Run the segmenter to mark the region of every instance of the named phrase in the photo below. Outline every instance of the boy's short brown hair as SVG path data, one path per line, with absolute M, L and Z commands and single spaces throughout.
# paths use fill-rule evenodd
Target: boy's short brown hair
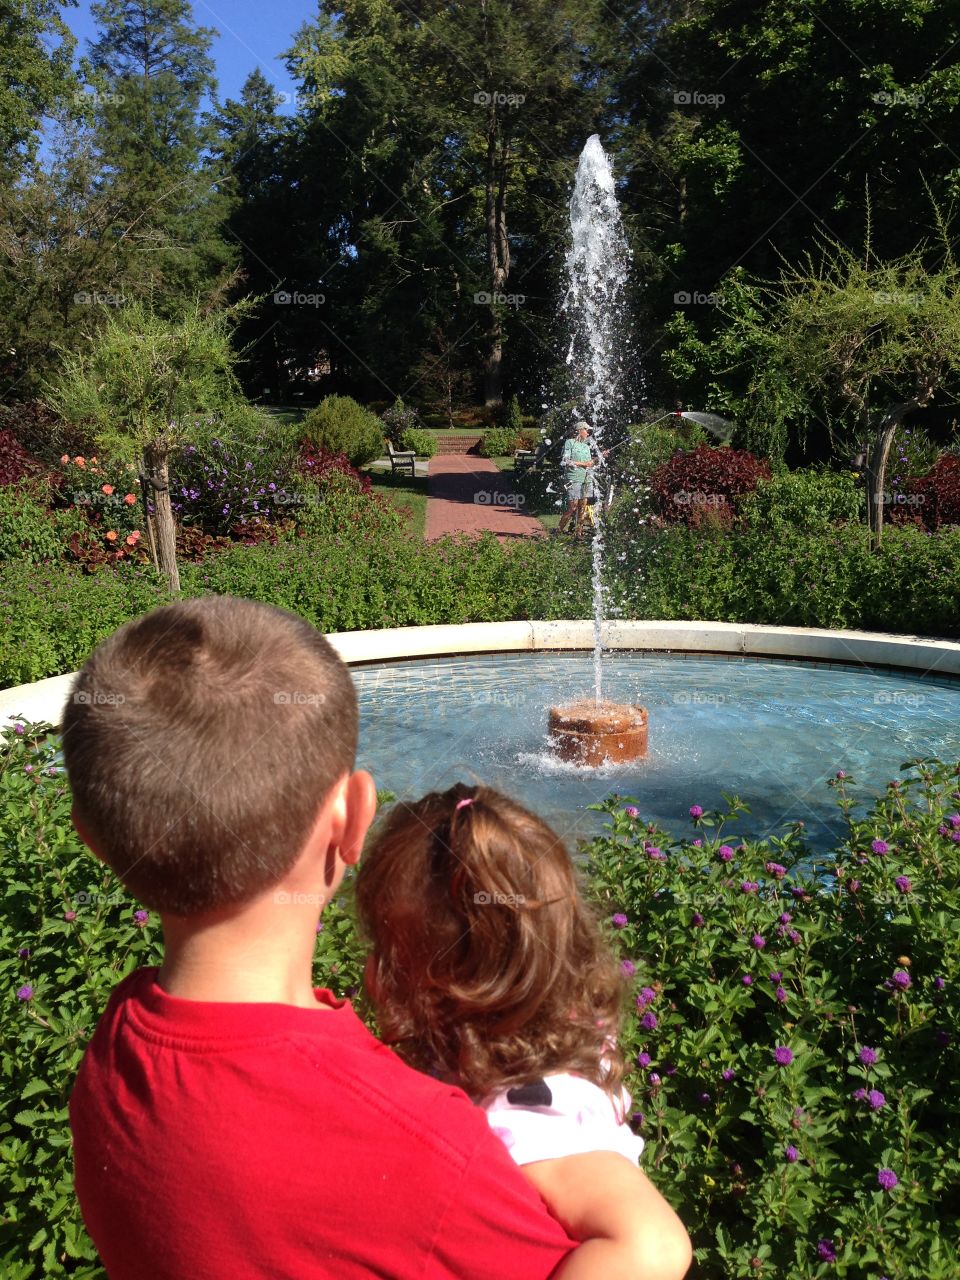
M 296 860 L 334 783 L 354 767 L 358 722 L 356 696 L 349 672 L 327 640 L 305 621 L 281 609 L 222 595 L 177 602 L 126 624 L 97 647 L 79 673 L 63 715 L 63 750 L 76 812 L 100 854 L 134 896 L 157 911 L 187 916 L 248 900 L 280 880 Z

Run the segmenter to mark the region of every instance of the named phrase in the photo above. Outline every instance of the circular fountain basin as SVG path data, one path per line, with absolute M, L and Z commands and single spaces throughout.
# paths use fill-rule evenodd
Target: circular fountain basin
M 646 757 L 648 746 L 648 715 L 645 707 L 584 700 L 564 706 L 550 708 L 548 719 L 548 731 L 553 749 L 561 760 L 588 767 L 622 763 Z

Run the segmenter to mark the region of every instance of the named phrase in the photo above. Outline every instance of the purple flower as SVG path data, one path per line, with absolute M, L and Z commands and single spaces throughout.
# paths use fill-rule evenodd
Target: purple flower
M 779 880 L 783 878 L 787 873 L 785 867 L 780 864 L 773 862 L 766 862 L 765 867 L 766 872 Z
M 19 958 L 26 959 L 30 957 L 30 949 L 26 947 L 21 947 L 17 953 Z
M 628 959 L 625 959 L 620 962 L 620 969 L 623 976 L 627 978 L 632 978 L 636 972 L 636 967 L 633 962 Z
M 24 768 L 24 772 L 28 774 L 32 773 L 34 769 L 33 764 L 27 764 Z
M 691 921 L 692 927 L 702 927 L 705 922 L 704 916 L 698 912 L 694 912 Z
M 879 1185 L 883 1190 L 890 1191 L 898 1185 L 899 1180 L 896 1174 L 892 1170 L 885 1168 L 878 1169 L 877 1180 Z
M 651 1071 L 648 1077 L 648 1083 L 654 1087 L 661 1085 L 661 1078 L 659 1074 Z
M 133 919 L 136 925 L 141 928 L 145 926 L 149 919 L 149 912 L 141 909 L 133 912 Z
M 611 919 L 614 927 L 620 929 L 626 927 L 629 922 L 627 916 L 622 913 L 615 913 Z
M 912 889 L 912 885 L 910 879 L 904 875 L 896 877 L 894 882 L 898 890 L 904 894 L 909 894 Z
M 316 928 L 316 932 L 318 935 L 323 932 L 325 926 L 323 921 L 318 921 Z
M 631 1119 L 636 1125 L 641 1126 L 645 1123 L 645 1117 L 644 1113 L 638 1111 L 633 1113 Z
M 835 1262 L 838 1258 L 832 1241 L 828 1239 L 822 1239 L 818 1242 L 817 1249 L 818 1256 L 824 1261 L 829 1262 Z
M 943 990 L 945 986 L 945 980 L 942 976 L 938 976 L 934 978 L 933 986 L 937 990 Z
M 843 779 L 847 777 L 846 771 L 842 770 L 838 770 L 835 775 L 837 779 Z
M 792 915 L 787 912 L 783 912 L 779 917 L 779 921 L 783 924 L 788 924 L 792 922 Z
M 947 820 L 954 829 L 960 829 L 960 813 L 948 816 Z
M 778 1003 L 785 1003 L 788 998 L 788 994 L 786 990 L 783 986 L 777 986 L 774 993 L 776 999 Z
M 859 1087 L 852 1095 L 853 1100 L 859 1102 L 866 1100 L 867 1092 L 865 1088 Z
M 33 989 L 31 985 L 27 984 L 22 986 L 17 990 L 16 995 L 18 999 L 25 1002 L 31 1000 L 33 996 Z
M 727 1068 L 722 1071 L 722 1079 L 727 1082 L 731 1081 L 735 1078 L 736 1072 L 732 1068 Z
M 667 1064 L 664 1071 L 664 1074 L 669 1077 L 675 1075 L 677 1071 L 677 1067 L 673 1064 Z
M 640 1020 L 640 1026 L 646 1030 L 655 1030 L 658 1024 L 658 1020 L 656 1016 L 652 1011 L 647 1011 Z
M 751 946 L 758 950 L 763 949 L 766 945 L 766 941 L 762 935 L 755 933 L 751 938 Z
M 798 1151 L 796 1147 L 792 1145 L 788 1145 L 785 1150 L 785 1158 L 790 1163 L 796 1162 L 798 1158 Z
M 23 724 L 19 722 L 14 724 L 14 731 L 17 736 L 22 736 L 25 732 L 25 728 Z
M 703 843 L 702 839 L 698 838 L 692 841 L 693 846 L 698 848 L 702 847 Z
M 624 812 L 629 818 L 634 819 L 638 818 L 639 814 L 639 810 L 634 806 L 627 806 L 624 810 Z
M 753 982 L 753 977 L 749 974 L 744 974 L 741 979 L 742 984 L 747 987 L 751 986 Z
M 659 848 L 651 846 L 647 848 L 647 856 L 651 859 L 661 861 L 666 860 L 667 856 Z
M 696 804 L 689 807 L 689 814 L 692 819 L 697 820 L 703 816 L 703 808 L 699 805 Z
M 704 1091 L 697 1096 L 701 1104 L 706 1105 L 712 1101 L 712 1098 L 709 1092 Z
M 799 945 L 802 939 L 798 931 L 792 929 L 788 935 L 790 941 L 794 946 Z
M 777 1046 L 774 1050 L 774 1058 L 777 1064 L 781 1066 L 788 1066 L 794 1061 L 794 1055 L 791 1049 L 786 1046 Z
M 781 983 L 782 979 L 782 973 L 778 971 L 770 974 L 769 979 L 771 983 L 777 984 Z
M 637 1007 L 642 1009 L 648 1004 L 655 1002 L 657 995 L 656 991 L 652 988 L 648 986 L 644 986 L 641 990 L 637 997 Z
M 871 1047 L 863 1046 L 860 1050 L 858 1056 L 860 1063 L 866 1066 L 873 1065 L 878 1059 L 877 1051 Z
M 794 886 L 791 890 L 791 896 L 796 900 L 806 899 L 808 896 L 807 892 L 803 887 Z
M 734 858 L 734 850 L 728 845 L 722 845 L 718 851 L 719 858 L 724 862 L 728 862 Z
M 894 970 L 892 977 L 893 984 L 899 989 L 904 991 L 910 988 L 912 981 L 909 973 L 902 969 Z
M 64 913 L 63 919 L 68 922 L 72 922 L 76 920 L 77 916 L 77 912 L 72 910 Z
M 880 839 L 874 839 L 871 845 L 872 851 L 876 854 L 881 855 L 885 854 L 889 851 L 889 847 L 887 843 Z
M 637 1064 L 642 1068 L 646 1068 L 650 1066 L 652 1062 L 651 1055 L 645 1051 L 639 1054 L 637 1058 Z
M 847 888 L 850 893 L 857 893 L 861 887 L 861 881 L 858 879 L 852 879 L 847 882 Z
M 867 1092 L 866 1098 L 871 1109 L 875 1111 L 883 1108 L 886 1104 L 886 1100 L 884 1094 L 877 1090 L 873 1089 Z
M 951 1038 L 948 1032 L 941 1029 L 935 1032 L 934 1040 L 938 1048 L 946 1048 L 951 1042 Z
M 758 890 L 759 886 L 758 882 L 745 881 L 741 883 L 741 891 L 746 894 L 754 893 Z

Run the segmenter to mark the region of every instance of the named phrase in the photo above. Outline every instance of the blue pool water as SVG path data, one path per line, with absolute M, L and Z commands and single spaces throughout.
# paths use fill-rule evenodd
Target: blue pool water
M 650 752 L 645 761 L 590 770 L 554 761 L 547 749 L 547 709 L 592 690 L 592 654 L 536 653 L 426 659 L 354 668 L 361 709 L 360 763 L 372 772 L 378 785 L 409 799 L 460 780 L 488 783 L 508 792 L 539 813 L 571 840 L 598 830 L 603 817 L 584 807 L 612 792 L 636 797 L 643 817 L 678 835 L 690 832 L 689 805 L 717 808 L 725 791 L 747 800 L 753 812 L 740 818 L 733 833 L 753 838 L 779 833 L 785 825 L 802 818 L 812 847 L 823 850 L 843 838 L 844 826 L 826 779 L 842 768 L 855 777 L 865 804 L 899 774 L 902 763 L 925 755 L 960 762 L 960 680 L 807 663 L 621 652 L 604 658 L 604 695 L 614 701 L 643 703 L 650 711 Z

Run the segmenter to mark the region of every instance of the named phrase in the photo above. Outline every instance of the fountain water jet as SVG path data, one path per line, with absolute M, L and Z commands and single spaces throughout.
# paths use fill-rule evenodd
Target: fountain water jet
M 616 411 L 624 349 L 622 316 L 630 257 L 617 205 L 612 168 L 597 135 L 590 136 L 580 157 L 570 204 L 571 247 L 566 257 L 568 287 L 564 307 L 570 318 L 571 339 L 567 359 L 578 402 L 583 405 L 598 447 L 602 450 L 605 431 Z M 598 502 L 592 541 L 592 601 L 594 625 L 594 698 L 550 709 L 549 726 L 554 750 L 562 759 L 589 766 L 644 756 L 647 750 L 647 711 L 642 707 L 605 703 L 602 696 L 602 660 L 604 519 L 603 504 Z

